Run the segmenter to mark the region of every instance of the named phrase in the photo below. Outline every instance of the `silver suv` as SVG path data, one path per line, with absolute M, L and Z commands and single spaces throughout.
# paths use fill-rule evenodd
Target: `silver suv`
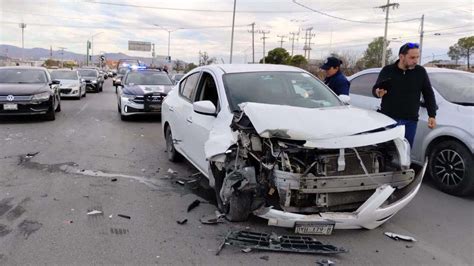
M 436 186 L 443 191 L 450 194 L 461 196 L 474 194 L 474 161 L 473 157 L 474 147 L 474 74 L 468 72 L 437 68 L 426 68 L 434 91 L 438 107 L 437 114 L 437 127 L 432 130 L 427 127 L 427 110 L 423 106 L 423 99 L 419 114 L 419 120 L 414 143 L 411 153 L 413 163 L 421 164 L 427 156 L 429 162 L 427 172 L 431 177 Z M 348 78 L 351 83 L 350 96 L 352 105 L 368 109 L 379 109 L 381 100 L 372 96 L 372 87 L 375 83 L 381 68 L 363 70 L 353 75 Z

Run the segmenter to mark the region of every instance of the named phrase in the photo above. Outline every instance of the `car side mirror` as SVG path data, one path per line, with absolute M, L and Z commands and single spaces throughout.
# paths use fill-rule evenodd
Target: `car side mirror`
M 339 98 L 344 104 L 349 105 L 350 103 L 350 96 L 342 94 L 338 96 Z
M 216 116 L 216 106 L 210 101 L 207 100 L 203 101 L 193 102 L 193 109 L 196 113 L 204 115 Z
M 60 81 L 58 80 L 52 80 L 50 84 L 51 85 L 55 85 L 60 84 Z

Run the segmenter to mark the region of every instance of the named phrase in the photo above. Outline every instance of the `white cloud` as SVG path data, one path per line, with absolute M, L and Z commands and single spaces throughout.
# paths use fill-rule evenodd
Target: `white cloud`
M 94 52 L 123 52 L 133 56 L 150 56 L 150 53 L 127 51 L 127 40 L 149 41 L 156 44 L 156 54 L 167 55 L 168 33 L 153 24 L 170 29 L 232 25 L 232 12 L 188 12 L 155 8 L 181 8 L 205 10 L 233 10 L 233 0 L 183 0 L 175 2 L 163 1 L 116 1 L 104 0 L 96 1 L 132 5 L 149 6 L 146 8 L 110 5 L 78 0 L 47 1 L 43 0 L 0 0 L 1 28 L 0 43 L 21 46 L 21 32 L 17 23 L 24 22 L 28 24 L 25 33 L 25 47 L 67 47 L 68 51 L 85 53 L 85 42 L 94 34 L 101 33 L 94 38 Z M 255 21 L 256 29 L 269 30 L 266 51 L 280 46 L 277 35 L 285 35 L 297 31 L 299 27 L 314 27 L 315 36 L 312 57 L 324 57 L 331 51 L 349 51 L 361 53 L 372 39 L 383 35 L 385 13 L 375 6 L 385 5 L 386 1 L 319 0 L 315 1 L 301 0 L 297 1 L 314 9 L 345 19 L 378 22 L 380 24 L 366 24 L 343 21 L 309 11 L 295 4 L 290 0 L 262 0 L 258 1 L 246 0 L 237 0 L 237 11 L 261 11 L 281 13 L 262 13 L 240 12 L 236 14 L 236 25 L 247 25 Z M 420 18 L 425 13 L 425 28 L 424 55 L 445 51 L 461 37 L 472 35 L 472 13 L 473 5 L 471 0 L 444 1 L 438 0 L 398 0 L 400 7 L 389 12 L 392 21 Z M 206 51 L 212 56 L 225 59 L 226 63 L 229 59 L 231 28 L 201 28 L 175 31 L 171 33 L 171 54 L 173 58 L 178 58 L 188 61 L 197 61 L 198 51 Z M 420 20 L 390 24 L 388 34 L 389 40 L 396 38 L 401 41 L 418 41 Z M 247 32 L 251 27 L 240 27 L 235 30 L 234 55 L 234 62 L 250 61 L 251 56 L 251 34 Z M 256 61 L 262 56 L 262 46 L 261 35 L 255 34 Z M 295 53 L 302 54 L 303 41 L 300 34 L 299 42 L 295 42 Z M 392 41 L 391 48 L 397 50 L 401 43 Z M 284 47 L 290 51 L 291 44 L 287 37 Z M 440 35 L 434 35 L 439 30 Z

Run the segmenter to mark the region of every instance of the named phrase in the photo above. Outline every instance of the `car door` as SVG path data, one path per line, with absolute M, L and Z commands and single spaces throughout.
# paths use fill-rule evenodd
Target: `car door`
M 380 109 L 381 100 L 377 98 L 372 95 L 372 88 L 376 81 L 378 76 L 378 72 L 374 73 L 369 73 L 363 74 L 351 79 L 350 94 L 350 101 L 351 105 L 362 108 L 372 110 L 376 110 Z
M 193 135 L 193 141 L 189 143 L 190 147 L 190 155 L 200 170 L 206 173 L 208 170 L 208 163 L 205 154 L 205 144 L 209 138 L 210 132 L 216 119 L 215 115 L 210 115 L 200 114 L 193 111 L 187 119 L 188 125 Z M 215 75 L 211 71 L 203 70 L 198 85 L 194 99 L 194 102 L 203 101 L 211 101 L 216 107 L 216 114 L 219 112 L 220 107 L 218 89 Z
M 195 72 L 188 76 L 180 84 L 176 101 L 173 105 L 168 107 L 171 108 L 175 118 L 174 121 L 175 128 L 172 128 L 172 132 L 176 147 L 178 151 L 194 163 L 195 163 L 195 158 L 191 156 L 192 143 L 194 140 L 194 134 L 191 127 L 192 123 L 193 105 L 194 95 L 195 97 L 198 82 L 201 72 Z

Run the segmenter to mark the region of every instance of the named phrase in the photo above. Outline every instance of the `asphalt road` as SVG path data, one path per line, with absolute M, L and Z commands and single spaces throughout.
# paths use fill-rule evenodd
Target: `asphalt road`
M 266 226 L 265 221 L 255 217 L 244 223 L 226 223 L 215 225 L 202 225 L 198 218 L 215 213 L 211 190 L 205 188 L 205 181 L 180 185 L 175 182 L 179 179 L 192 180 L 189 176 L 197 172 L 191 165 L 185 162 L 175 164 L 167 162 L 160 118 L 144 118 L 129 122 L 122 122 L 117 112 L 115 93 L 109 78 L 101 94 L 90 93 L 84 100 L 62 100 L 62 110 L 53 122 L 45 122 L 30 118 L 9 118 L 0 120 L 0 264 L 13 265 L 39 264 L 84 265 L 96 264 L 161 265 L 314 265 L 319 259 L 328 258 L 340 265 L 474 265 L 474 198 L 457 198 L 438 191 L 426 180 L 414 201 L 385 224 L 375 230 L 337 230 L 332 236 L 317 237 L 320 241 L 349 249 L 349 253 L 333 256 L 321 256 L 254 251 L 245 254 L 235 247 L 227 247 L 216 257 L 215 252 L 228 231 L 241 229 L 282 234 L 292 234 L 289 230 Z M 392 240 L 383 234 L 387 231 L 413 236 L 419 241 L 413 243 Z M 187 212 L 187 206 L 197 198 L 203 202 L 191 212 Z M 103 214 L 87 215 L 92 210 L 100 210 Z M 187 224 L 179 225 L 176 221 L 188 218 Z M 119 217 L 118 214 L 128 215 L 131 219 Z M 168 169 L 175 170 L 175 174 L 168 173 Z

